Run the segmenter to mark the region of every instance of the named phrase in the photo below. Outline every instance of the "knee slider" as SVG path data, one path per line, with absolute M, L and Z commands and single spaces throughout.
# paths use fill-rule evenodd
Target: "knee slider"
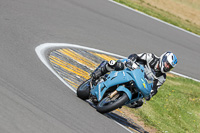
M 108 62 L 108 66 L 112 68 L 116 65 L 117 62 L 115 60 L 111 60 Z

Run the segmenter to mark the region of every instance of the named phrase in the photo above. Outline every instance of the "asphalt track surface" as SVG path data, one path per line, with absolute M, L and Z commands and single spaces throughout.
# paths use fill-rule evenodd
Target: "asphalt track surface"
M 131 53 L 150 52 L 160 55 L 166 51 L 173 51 L 177 56 L 179 61 L 177 66 L 174 71 L 200 80 L 200 65 L 199 61 L 200 53 L 200 38 L 177 29 L 122 7 L 106 0 L 50 0 L 36 0 L 32 1 L 22 0 L 1 0 L 0 3 L 0 87 L 0 132 L 5 133 L 85 133 L 93 133 L 112 132 L 119 133 L 128 131 L 121 127 L 112 120 L 100 114 L 86 103 L 77 98 L 75 93 L 68 88 L 42 64 L 35 52 L 35 48 L 42 43 L 71 43 L 103 50 L 125 56 L 127 56 Z

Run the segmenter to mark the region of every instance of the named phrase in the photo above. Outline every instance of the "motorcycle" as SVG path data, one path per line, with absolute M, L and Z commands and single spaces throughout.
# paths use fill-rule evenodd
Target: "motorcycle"
M 78 87 L 77 92 L 77 96 L 82 99 L 84 100 L 89 99 L 96 105 L 96 110 L 101 113 L 106 113 L 122 107 L 123 105 L 127 105 L 131 103 L 135 102 L 144 98 L 146 98 L 150 95 L 152 87 L 153 87 L 153 82 L 155 78 L 155 76 L 152 72 L 149 67 L 138 64 L 137 64 L 135 69 L 128 67 L 123 70 L 119 71 L 113 71 L 103 76 L 98 79 L 94 83 L 92 78 L 89 79 L 85 81 Z

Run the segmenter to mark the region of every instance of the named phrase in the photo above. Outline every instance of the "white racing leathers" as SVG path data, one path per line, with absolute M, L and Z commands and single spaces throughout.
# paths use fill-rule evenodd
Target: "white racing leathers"
M 115 61 L 116 60 L 112 60 L 108 62 L 107 61 L 103 61 L 101 64 L 99 69 L 92 73 L 94 79 L 96 79 L 101 76 L 107 73 L 108 72 L 115 70 L 116 71 L 123 70 L 128 65 L 133 65 L 135 61 L 136 62 L 143 65 L 146 65 L 155 75 L 154 85 L 153 86 L 150 97 L 146 100 L 150 100 L 151 96 L 154 96 L 157 92 L 158 88 L 165 82 L 166 78 L 166 74 L 161 72 L 159 68 L 159 56 L 158 58 L 155 54 L 149 53 L 143 53 L 139 54 L 132 54 L 127 58 Z
M 129 59 L 133 61 L 133 62 L 137 62 L 144 65 L 147 65 L 155 75 L 156 76 L 156 80 L 154 82 L 153 88 L 151 94 L 152 96 L 156 94 L 159 87 L 165 82 L 166 78 L 166 74 L 161 72 L 159 68 L 159 56 L 158 58 L 155 54 L 149 53 L 142 53 L 140 54 L 132 54 L 127 58 Z

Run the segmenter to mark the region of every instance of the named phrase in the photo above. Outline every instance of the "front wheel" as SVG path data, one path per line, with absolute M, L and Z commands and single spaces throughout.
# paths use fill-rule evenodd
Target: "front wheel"
M 109 95 L 107 96 L 98 103 L 97 108 L 96 108 L 98 112 L 102 113 L 106 113 L 114 110 L 124 105 L 129 99 L 126 93 L 124 92 L 118 92 L 116 95 L 111 98 L 110 97 Z
M 89 79 L 85 81 L 78 87 L 77 92 L 77 96 L 83 100 L 85 100 L 89 98 L 90 92 L 90 80 L 92 79 Z

